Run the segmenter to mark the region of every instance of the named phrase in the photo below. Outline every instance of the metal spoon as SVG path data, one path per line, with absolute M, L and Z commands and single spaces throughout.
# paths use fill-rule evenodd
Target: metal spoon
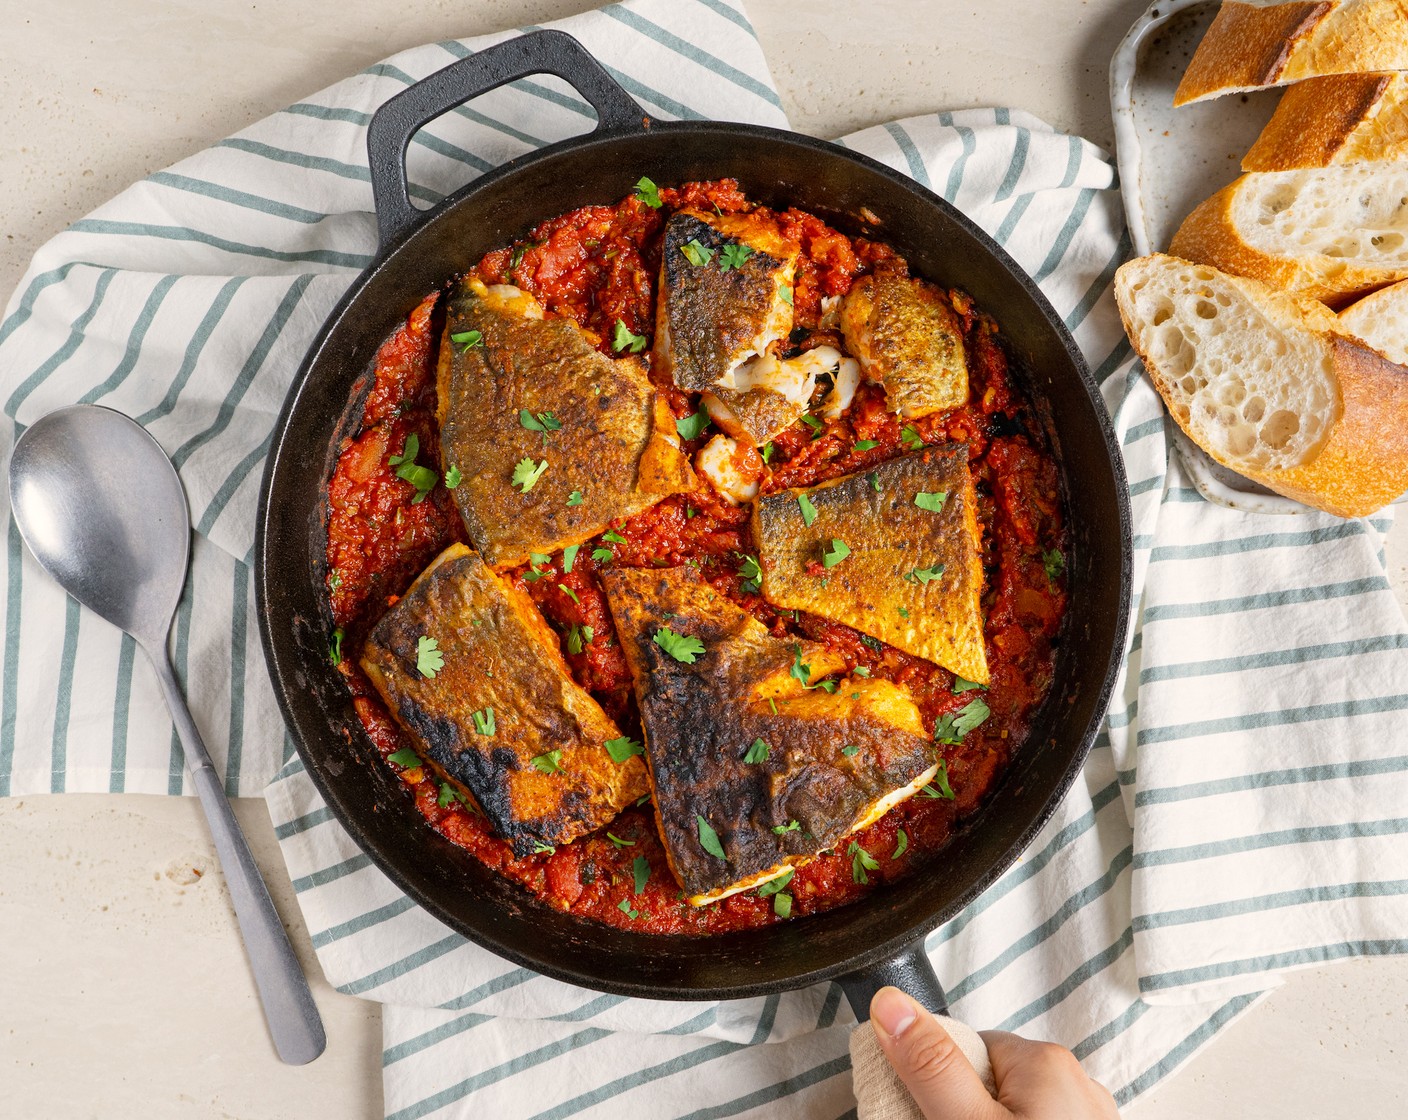
M 10 496 L 14 516 L 23 539 L 42 567 L 74 598 L 136 639 L 155 668 L 216 846 L 276 1050 L 284 1063 L 305 1064 L 325 1049 L 325 1032 L 311 992 L 170 666 L 167 650 L 168 631 L 186 578 L 191 526 L 185 496 L 178 474 L 158 443 L 139 425 L 122 414 L 100 406 L 76 405 L 54 411 L 30 426 L 16 442 L 10 465 Z

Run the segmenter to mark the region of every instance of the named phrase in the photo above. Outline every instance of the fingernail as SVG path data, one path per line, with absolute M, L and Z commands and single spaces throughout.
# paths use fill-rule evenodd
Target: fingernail
M 871 1002 L 870 1013 L 873 1024 L 892 1038 L 897 1039 L 915 1022 L 921 1009 L 914 1000 L 898 988 L 885 986 L 877 992 Z

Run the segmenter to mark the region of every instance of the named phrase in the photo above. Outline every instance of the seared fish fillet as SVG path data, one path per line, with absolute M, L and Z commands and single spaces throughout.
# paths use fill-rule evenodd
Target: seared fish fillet
M 781 639 L 686 568 L 666 570 L 606 570 L 602 575 L 613 617 L 635 682 L 659 827 L 671 867 L 692 905 L 702 905 L 771 880 L 829 847 L 921 789 L 937 772 L 937 757 L 909 694 L 890 680 L 849 677 L 833 692 L 804 686 L 844 666 L 840 657 L 818 644 Z M 656 637 L 666 630 L 704 645 L 693 664 L 676 659 Z M 705 847 L 713 836 L 717 836 L 722 858 Z
M 963 337 L 959 320 L 939 289 L 918 279 L 908 278 L 891 269 L 882 268 L 856 282 L 841 304 L 840 321 L 847 348 L 859 361 L 868 380 L 883 385 L 890 410 L 910 419 L 961 406 L 968 400 L 968 377 Z
M 472 793 L 498 834 L 510 842 L 517 856 L 571 841 L 606 824 L 649 787 L 638 755 L 616 764 L 602 744 L 622 734 L 593 698 L 571 679 L 554 635 L 528 598 L 499 576 L 473 551 L 456 543 L 443 552 L 371 631 L 359 662 L 419 751 Z M 424 638 L 436 642 L 438 658 L 423 652 Z
M 668 219 L 664 235 L 653 362 L 683 390 L 711 393 L 710 413 L 731 435 L 746 435 L 758 444 L 797 419 L 805 409 L 816 381 L 790 372 L 757 365 L 773 341 L 785 337 L 792 329 L 791 286 L 798 249 L 781 239 L 767 222 L 751 214 L 716 216 L 682 209 Z
M 754 532 L 759 542 L 763 597 L 781 609 L 800 609 L 846 625 L 941 666 L 975 683 L 989 684 L 980 601 L 983 579 L 974 493 L 964 444 L 934 446 L 882 463 L 872 471 L 844 476 L 810 488 L 781 491 L 760 499 L 754 509 Z M 827 553 L 837 555 L 836 540 L 850 550 L 830 568 L 823 567 Z M 800 501 L 803 496 L 817 511 L 808 527 Z M 927 506 L 942 505 L 938 511 L 915 504 L 919 494 Z
M 443 468 L 457 467 L 463 479 L 452 492 L 471 539 L 488 562 L 500 568 L 526 561 L 531 552 L 549 553 L 597 535 L 615 520 L 631 516 L 671 494 L 694 488 L 693 472 L 679 447 L 673 416 L 654 391 L 638 358 L 611 359 L 595 349 L 594 338 L 568 319 L 544 318 L 536 300 L 515 288 L 470 281 L 458 286 L 449 302 L 438 367 L 439 414 Z M 525 460 L 519 479 L 545 465 L 524 490 L 514 473 Z M 575 490 L 582 494 L 577 504 L 568 504 Z

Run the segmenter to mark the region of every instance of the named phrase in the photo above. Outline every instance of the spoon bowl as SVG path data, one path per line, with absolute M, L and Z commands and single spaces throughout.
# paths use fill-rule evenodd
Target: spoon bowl
M 170 665 L 166 641 L 186 577 L 190 544 L 190 519 L 184 490 L 174 467 L 157 441 L 126 415 L 95 405 L 75 405 L 52 412 L 30 426 L 17 441 L 10 461 L 10 505 L 22 538 L 42 567 L 76 600 L 131 635 L 147 654 L 158 677 L 214 840 L 276 1051 L 285 1062 L 303 1065 L 323 1052 L 326 1036 L 307 982 L 244 837 Z

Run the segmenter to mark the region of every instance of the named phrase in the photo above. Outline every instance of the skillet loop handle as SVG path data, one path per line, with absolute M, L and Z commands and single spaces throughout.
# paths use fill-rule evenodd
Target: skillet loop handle
M 419 224 L 429 215 L 410 202 L 406 173 L 406 154 L 411 138 L 429 122 L 473 98 L 530 74 L 547 73 L 562 78 L 592 106 L 599 118 L 595 132 L 624 132 L 644 129 L 646 113 L 574 37 L 558 30 L 540 30 L 500 43 L 443 68 L 386 101 L 372 117 L 367 135 L 370 174 L 381 249 Z
M 838 980 L 859 1022 L 868 1022 L 871 999 L 882 987 L 893 986 L 902 989 L 928 1010 L 938 1015 L 948 1015 L 947 997 L 928 957 L 922 939 L 896 955 L 855 972 L 840 976 Z

